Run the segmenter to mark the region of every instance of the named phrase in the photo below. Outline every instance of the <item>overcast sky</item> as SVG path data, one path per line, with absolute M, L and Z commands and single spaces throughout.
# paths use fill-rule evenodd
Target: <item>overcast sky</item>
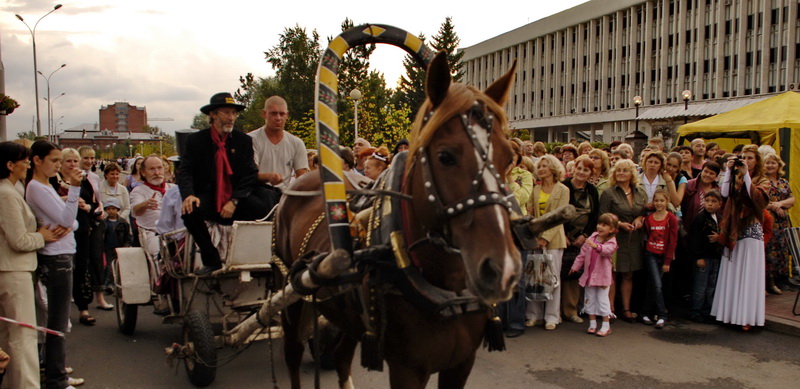
M 151 121 L 150 125 L 159 126 L 167 132 L 188 128 L 193 117 L 215 92 L 236 90 L 239 76 L 251 72 L 260 78 L 275 74 L 262 54 L 276 45 L 283 29 L 297 25 L 319 32 L 323 48 L 327 43 L 327 37 L 338 34 L 343 20 L 348 17 L 357 24 L 374 23 L 394 25 L 415 34 L 435 35 L 446 16 L 451 16 L 463 48 L 587 1 L 583 0 L 535 1 L 429 1 L 407 0 L 402 2 L 358 1 L 269 1 L 147 0 L 125 1 L 93 0 L 63 0 L 63 7 L 41 20 L 36 30 L 38 68 L 46 76 L 63 64 L 68 65 L 50 78 L 51 98 L 66 93 L 53 103 L 54 118 L 60 118 L 56 129 L 65 129 L 85 123 L 97 123 L 99 107 L 122 101 L 138 106 L 146 106 L 149 119 L 170 118 L 174 121 Z M 20 14 L 31 27 L 59 2 L 47 0 L 0 0 L 0 52 L 5 70 L 5 91 L 22 104 L 7 120 L 8 137 L 13 140 L 19 132 L 35 129 L 34 73 L 30 31 L 13 15 Z M 403 50 L 380 44 L 371 58 L 372 67 L 384 73 L 388 85 L 394 85 L 402 73 Z M 47 102 L 41 99 L 40 108 L 43 135 L 47 130 Z M 47 86 L 44 78 L 39 76 L 40 98 L 47 96 Z

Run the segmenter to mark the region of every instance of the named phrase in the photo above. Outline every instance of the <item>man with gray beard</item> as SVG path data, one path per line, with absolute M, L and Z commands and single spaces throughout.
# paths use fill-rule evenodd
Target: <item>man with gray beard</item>
M 258 185 L 258 169 L 255 163 L 252 138 L 246 134 L 233 128 L 236 119 L 245 106 L 236 103 L 230 93 L 222 92 L 212 96 L 209 104 L 202 107 L 200 111 L 209 116 L 210 128 L 199 131 L 188 136 L 185 147 L 180 158 L 181 162 L 177 179 L 183 201 L 182 208 L 184 224 L 200 249 L 203 267 L 194 272 L 199 276 L 205 276 L 223 267 L 218 250 L 213 244 L 205 220 L 229 226 L 235 220 L 256 220 L 264 217 L 271 208 L 269 201 L 270 196 L 262 185 Z
M 154 257 L 159 253 L 159 242 L 156 236 L 157 231 L 156 224 L 159 218 L 161 211 L 161 206 L 166 190 L 175 185 L 166 183 L 164 173 L 163 164 L 160 157 L 154 154 L 146 157 L 142 164 L 141 174 L 143 179 L 143 184 L 134 188 L 130 195 L 133 216 L 144 239 L 141 243 L 148 254 Z

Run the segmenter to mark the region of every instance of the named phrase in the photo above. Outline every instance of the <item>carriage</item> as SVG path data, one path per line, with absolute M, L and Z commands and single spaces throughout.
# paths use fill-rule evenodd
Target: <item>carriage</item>
M 215 380 L 218 348 L 231 345 L 230 337 L 224 335 L 246 318 L 257 311 L 269 296 L 273 281 L 273 265 L 271 259 L 271 240 L 263 238 L 272 236 L 272 223 L 265 221 L 237 221 L 231 226 L 211 225 L 212 236 L 219 244 L 221 255 L 225 260 L 225 268 L 209 277 L 197 277 L 190 272 L 200 264 L 200 257 L 190 235 L 183 229 L 158 236 L 160 261 L 140 247 L 117 248 L 118 258 L 111 264 L 114 279 L 118 328 L 123 334 L 130 335 L 134 333 L 140 307 L 152 305 L 162 312 L 164 324 L 179 324 L 183 326 L 183 340 L 166 348 L 168 358 L 183 360 L 190 380 L 195 386 L 206 386 Z M 267 338 L 278 338 L 283 335 L 278 322 L 247 338 L 243 344 Z

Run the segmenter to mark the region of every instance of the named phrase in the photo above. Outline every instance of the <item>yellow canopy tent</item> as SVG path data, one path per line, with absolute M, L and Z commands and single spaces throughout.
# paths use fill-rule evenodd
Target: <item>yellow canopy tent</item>
M 731 150 L 738 143 L 748 144 L 771 145 L 779 154 L 786 165 L 787 176 L 794 196 L 800 196 L 800 94 L 795 92 L 786 92 L 764 100 L 756 102 L 734 110 L 679 127 L 677 144 L 687 144 L 697 137 L 720 144 L 720 148 Z M 800 203 L 790 209 L 790 216 L 793 226 L 800 226 Z

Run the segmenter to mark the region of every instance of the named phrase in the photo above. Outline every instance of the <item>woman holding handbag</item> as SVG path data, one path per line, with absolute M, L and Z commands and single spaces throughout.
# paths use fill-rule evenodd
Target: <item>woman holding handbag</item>
M 564 177 L 564 166 L 553 156 L 548 154 L 539 158 L 536 163 L 536 174 L 540 181 L 534 188 L 527 206 L 529 214 L 535 217 L 539 217 L 558 208 L 569 204 L 569 189 L 561 182 Z M 544 322 L 546 330 L 554 330 L 560 321 L 561 289 L 559 285 L 553 289 L 551 300 L 543 302 L 529 302 L 527 306 L 527 317 L 526 326 L 531 327 Z M 543 232 L 538 241 L 540 248 L 546 249 L 546 254 L 551 254 L 557 285 L 563 252 L 566 247 L 566 240 L 563 224 Z
M 581 290 L 578 280 L 582 274 L 569 275 L 568 273 L 587 238 L 595 231 L 599 213 L 599 197 L 597 189 L 590 182 L 595 164 L 591 158 L 593 151 L 588 156 L 582 155 L 575 162 L 573 170 L 573 177 L 565 179 L 562 183 L 569 189 L 569 203 L 575 207 L 578 217 L 564 224 L 564 228 L 567 241 L 567 246 L 562 257 L 561 274 L 561 310 L 564 318 L 575 323 L 583 323 L 583 319 L 578 314 L 578 304 L 580 300 Z

